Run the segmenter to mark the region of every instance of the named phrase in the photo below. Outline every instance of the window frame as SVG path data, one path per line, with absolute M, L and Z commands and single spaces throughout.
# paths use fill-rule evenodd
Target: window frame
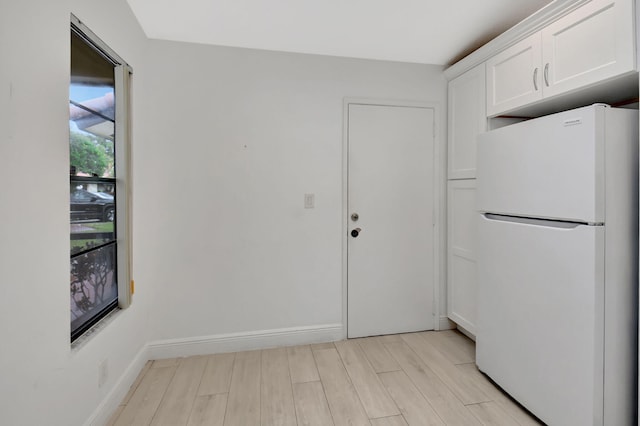
M 131 169 L 131 93 L 132 67 L 128 64 L 82 22 L 75 15 L 71 14 L 71 21 L 70 30 L 79 35 L 89 46 L 93 48 L 114 64 L 114 74 L 115 116 L 114 125 L 115 197 L 116 213 L 114 223 L 116 255 L 116 279 L 118 295 L 117 304 L 110 304 L 75 332 L 70 334 L 71 344 L 90 330 L 103 319 L 116 309 L 126 309 L 131 305 L 133 291 L 131 251 L 132 243 L 131 234 L 132 230 L 131 221 L 131 189 L 130 185 Z

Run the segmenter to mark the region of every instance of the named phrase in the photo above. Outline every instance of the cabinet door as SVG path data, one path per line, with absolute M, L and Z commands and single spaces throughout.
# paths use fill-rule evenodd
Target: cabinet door
M 486 107 L 486 89 L 485 64 L 483 63 L 468 71 L 462 75 L 449 82 L 448 89 L 448 179 L 475 178 L 476 144 L 476 136 L 487 130 Z
M 453 180 L 448 182 L 448 272 L 447 277 L 448 317 L 475 336 L 476 330 L 476 259 L 475 248 L 477 216 L 475 201 L 475 194 L 476 182 L 474 178 L 467 180 Z
M 487 116 L 494 116 L 507 111 L 533 102 L 542 98 L 542 72 L 541 68 L 542 61 L 540 33 L 536 33 L 491 58 L 486 62 L 487 84 Z
M 634 48 L 633 9 L 632 0 L 593 0 L 542 30 L 543 70 L 543 91 L 545 97 L 565 92 L 610 78 L 633 70 L 635 66 Z

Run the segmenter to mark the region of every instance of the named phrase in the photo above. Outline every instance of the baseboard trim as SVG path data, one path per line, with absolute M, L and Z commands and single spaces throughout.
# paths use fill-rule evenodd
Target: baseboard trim
M 455 329 L 457 325 L 446 316 L 441 316 L 439 319 L 439 326 L 437 330 L 443 331 L 446 330 Z
M 281 346 L 289 346 L 337 341 L 343 339 L 343 324 L 327 324 L 325 325 L 287 328 L 205 336 L 189 338 L 164 340 L 148 343 L 148 355 L 150 359 L 159 359 L 241 351 Z
M 471 332 L 461 325 L 459 324 L 457 324 L 457 329 L 463 334 L 468 337 L 475 342 L 476 340 L 475 334 Z
M 472 338 L 475 342 L 475 325 L 471 323 L 463 317 L 455 313 L 451 313 L 450 319 L 453 321 L 454 327 L 460 329 L 466 336 Z
M 148 352 L 148 346 L 144 345 L 136 355 L 125 371 L 120 377 L 117 382 L 109 392 L 102 400 L 94 412 L 84 424 L 86 426 L 102 425 L 106 424 L 110 417 L 121 403 L 146 363 L 149 359 Z

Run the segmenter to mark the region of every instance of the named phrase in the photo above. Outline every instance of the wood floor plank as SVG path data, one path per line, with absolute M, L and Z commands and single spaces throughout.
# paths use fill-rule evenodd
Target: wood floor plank
M 154 361 L 147 361 L 141 371 L 138 375 L 133 384 L 131 385 L 127 394 L 122 402 L 123 405 L 129 404 L 128 403 L 141 382 L 144 376 L 151 367 Z
M 372 426 L 408 426 L 402 415 L 387 417 L 384 418 L 370 419 Z
M 388 417 L 400 414 L 399 410 L 380 381 L 376 373 L 369 363 L 359 344 L 355 341 L 343 341 L 334 343 L 353 385 L 367 414 L 371 418 Z
M 380 340 L 384 343 L 387 343 L 401 341 L 402 339 L 403 334 L 390 334 L 386 335 L 376 336 L 376 338 Z
M 227 394 L 219 394 L 197 396 L 194 403 L 187 425 L 188 426 L 223 426 L 225 416 L 227 400 Z
M 336 348 L 313 351 L 321 380 L 332 415 L 334 422 L 337 426 L 344 425 L 370 425 L 367 415 L 350 380 Z
M 403 370 L 428 401 L 443 421 L 449 426 L 471 426 L 480 424 L 470 411 L 466 407 L 440 379 L 418 356 L 405 342 L 385 344 L 389 351 L 399 363 Z
M 235 357 L 235 353 L 226 353 L 222 354 L 215 354 L 207 357 L 207 363 L 197 395 L 199 396 L 206 395 L 210 395 L 229 392 L 229 390 Z
M 320 381 L 312 382 L 293 383 L 293 389 L 294 399 L 297 417 L 298 426 L 329 426 L 334 424 L 332 418 L 325 395 L 324 390 Z
M 423 426 L 432 425 L 444 425 L 443 421 L 439 417 L 431 406 L 403 371 L 380 373 L 379 376 L 399 408 L 404 418 L 409 425 L 419 425 Z
M 178 366 L 183 358 L 166 358 L 168 359 L 163 359 L 153 360 L 151 367 L 152 368 L 161 368 L 165 367 Z
M 327 343 L 322 343 L 314 344 L 310 345 L 310 346 L 313 352 L 314 351 L 328 349 L 335 349 L 334 342 L 329 342 Z
M 442 380 L 460 400 L 464 405 L 483 402 L 487 402 L 491 400 L 478 386 L 474 381 L 470 380 L 457 369 L 455 364 L 451 362 L 439 351 L 419 334 L 404 334 L 402 338 L 430 369 L 434 371 L 438 377 Z
M 389 353 L 385 347 L 383 339 L 376 337 L 357 339 L 358 343 L 364 352 L 371 365 L 376 373 L 393 371 L 397 371 L 401 369 L 399 365 L 393 357 Z
M 292 383 L 300 383 L 316 381 L 320 380 L 310 345 L 304 345 L 302 346 L 296 346 L 287 348 L 287 352 L 288 356 L 291 379 Z
M 476 404 L 472 404 L 468 406 L 469 410 L 476 416 L 483 426 L 512 426 L 516 421 L 511 417 L 498 405 L 494 401 Z
M 260 389 L 261 367 L 261 351 L 251 351 L 247 352 L 236 353 L 227 405 L 227 409 L 225 417 L 225 426 L 252 426 L 260 424 Z
M 175 374 L 165 393 L 163 399 L 158 408 L 151 424 L 155 426 L 165 425 L 169 426 L 182 425 L 187 423 L 195 400 L 200 383 L 207 361 L 207 357 L 199 356 L 195 356 L 182 359 L 176 370 Z
M 516 403 L 500 389 L 493 384 L 490 380 L 479 371 L 475 364 L 462 364 L 456 366 L 468 379 L 474 381 L 476 385 L 510 416 L 515 419 L 517 423 L 523 426 L 539 426 L 543 425 L 526 411 L 526 410 Z
M 125 397 L 108 421 L 107 426 L 163 424 L 174 426 L 193 426 L 201 424 L 255 426 L 262 424 L 317 425 L 417 425 L 440 424 L 468 426 L 482 424 L 541 426 L 540 422 L 482 374 L 471 360 L 474 343 L 456 331 L 424 332 L 356 339 L 347 341 L 259 351 L 253 351 L 197 357 L 156 360 L 146 363 Z M 391 412 L 388 403 L 396 410 Z
M 289 370 L 289 364 L 286 348 L 262 350 L 261 381 L 261 425 L 266 426 L 278 425 L 281 426 L 296 426 L 296 416 L 292 390 L 292 385 Z
M 140 425 L 146 425 L 150 424 L 178 367 L 174 365 L 170 367 L 150 368 L 144 376 L 136 390 L 129 401 L 120 414 L 114 424 L 117 426 Z
M 424 338 L 441 352 L 454 364 L 470 363 L 475 362 L 475 344 L 472 340 L 455 330 L 447 330 L 445 331 L 433 331 L 420 333 Z

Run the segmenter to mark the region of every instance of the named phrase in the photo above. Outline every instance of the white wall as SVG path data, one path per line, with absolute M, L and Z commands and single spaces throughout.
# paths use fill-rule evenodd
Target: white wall
M 0 334 L 0 425 L 78 425 L 95 420 L 99 424 L 120 399 L 146 359 L 145 345 L 148 341 L 342 323 L 342 101 L 345 96 L 441 102 L 440 128 L 445 130 L 446 86 L 440 67 L 244 50 L 146 40 L 124 0 L 25 0 L 3 3 L 0 18 L 0 140 Z M 78 349 L 72 350 L 69 343 L 68 166 L 69 15 L 71 11 L 133 66 L 134 267 L 137 290 L 132 305 Z M 107 358 L 110 379 L 98 389 L 98 364 Z M 303 193 L 316 193 L 316 209 L 303 210 Z M 447 135 L 440 133 L 442 147 Z
M 145 159 L 138 159 L 136 173 L 144 175 L 145 186 L 135 189 L 139 215 L 146 217 L 145 230 L 148 263 L 137 262 L 137 269 L 148 269 L 154 288 L 154 339 L 173 339 L 296 327 L 342 324 L 342 179 L 343 97 L 363 97 L 437 102 L 441 104 L 439 129 L 446 129 L 446 86 L 441 67 L 421 65 L 270 52 L 160 41 L 151 41 L 149 47 L 149 67 L 155 71 L 138 83 L 139 95 L 158 100 L 150 108 L 138 112 L 136 120 L 153 126 L 147 138 L 136 142 Z M 316 208 L 304 210 L 304 193 L 316 194 Z M 442 147 L 447 135 L 439 133 Z
M 14 2 L 4 1 L 0 7 L 0 175 L 2 183 L 0 193 L 0 425 L 79 425 L 87 421 L 115 387 L 117 379 L 130 377 L 145 360 L 136 356 L 148 340 L 148 293 L 142 284 L 133 306 L 116 317 L 112 323 L 77 350 L 71 350 L 69 339 L 70 303 L 69 297 L 68 134 L 68 108 L 70 13 L 74 13 L 133 66 L 138 78 L 145 78 L 142 62 L 146 40 L 124 0 L 99 1 L 95 0 L 23 0 Z M 98 389 L 98 363 L 108 359 L 109 378 L 105 385 Z M 138 271 L 141 283 L 145 282 L 144 271 Z

